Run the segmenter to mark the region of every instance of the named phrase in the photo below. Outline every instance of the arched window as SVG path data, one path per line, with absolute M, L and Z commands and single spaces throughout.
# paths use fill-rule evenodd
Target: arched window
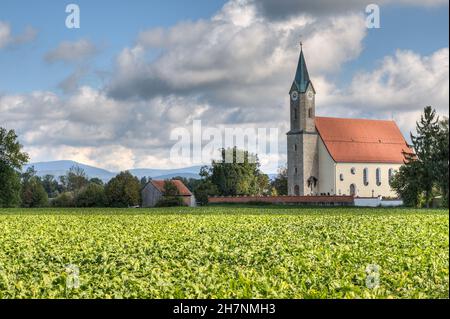
M 389 168 L 388 175 L 389 185 L 391 185 L 393 177 L 394 177 L 395 171 L 395 170 L 391 168 L 390 170 Z
M 377 186 L 381 186 L 382 183 L 381 178 L 381 168 L 377 168 L 376 171 L 376 180 Z
M 369 172 L 368 168 L 364 168 L 363 173 L 363 182 L 365 186 L 368 186 L 369 184 Z
M 308 116 L 309 118 L 313 118 L 313 110 L 314 109 L 310 108 L 308 110 Z
M 299 168 L 295 167 L 295 174 L 298 174 L 298 169 Z
M 341 173 L 340 176 L 340 181 L 344 181 L 344 174 Z
M 294 108 L 294 119 L 297 120 L 298 118 L 298 112 L 297 108 Z
M 352 196 L 356 196 L 356 186 L 355 184 L 351 184 L 350 187 L 350 195 Z

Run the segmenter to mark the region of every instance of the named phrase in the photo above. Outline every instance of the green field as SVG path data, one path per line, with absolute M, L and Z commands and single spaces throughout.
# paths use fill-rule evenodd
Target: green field
M 275 207 L 260 207 L 248 208 L 231 206 L 190 209 L 118 210 L 111 209 L 95 210 L 0 210 L 0 298 L 449 298 L 449 211 L 336 208 L 327 209 Z M 69 272 L 75 269 L 79 270 L 79 276 Z

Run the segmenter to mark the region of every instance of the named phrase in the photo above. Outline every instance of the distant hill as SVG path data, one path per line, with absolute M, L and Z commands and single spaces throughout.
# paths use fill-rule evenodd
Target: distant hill
M 63 160 L 61 161 L 55 161 L 31 163 L 24 166 L 24 171 L 29 167 L 34 166 L 38 176 L 52 175 L 56 177 L 64 175 L 74 166 L 78 166 L 83 169 L 90 178 L 98 178 L 106 182 L 117 175 L 119 172 L 113 172 L 103 169 L 79 163 L 74 161 Z M 199 174 L 201 166 L 195 166 L 179 169 L 129 169 L 130 173 L 139 178 L 146 177 L 150 177 L 154 179 L 168 179 L 179 176 L 181 177 L 198 179 L 200 178 Z

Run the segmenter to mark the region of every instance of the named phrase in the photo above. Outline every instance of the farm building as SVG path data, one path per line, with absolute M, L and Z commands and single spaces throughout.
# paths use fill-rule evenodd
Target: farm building
M 150 180 L 141 191 L 142 197 L 142 207 L 154 207 L 157 203 L 164 195 L 165 189 L 164 191 L 165 180 Z M 196 201 L 194 196 L 184 184 L 179 180 L 172 180 L 173 185 L 178 189 L 179 196 L 182 198 L 184 205 L 192 207 L 196 206 Z
M 391 181 L 394 174 L 404 162 L 406 156 L 412 156 L 413 152 L 394 121 L 359 119 L 347 119 L 316 116 L 315 100 L 316 92 L 308 73 L 304 55 L 302 49 L 295 77 L 290 90 L 290 130 L 287 134 L 288 156 L 288 193 L 295 196 L 328 195 L 345 195 L 374 198 L 380 196 L 390 198 L 397 197 L 391 186 Z

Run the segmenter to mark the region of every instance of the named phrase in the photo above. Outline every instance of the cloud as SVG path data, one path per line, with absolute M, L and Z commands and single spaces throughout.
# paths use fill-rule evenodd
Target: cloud
M 448 0 L 379 0 L 375 2 L 372 0 L 347 0 L 343 1 L 329 0 L 251 0 L 251 3 L 255 5 L 260 14 L 272 20 L 281 20 L 302 14 L 305 15 L 321 16 L 333 14 L 345 14 L 357 12 L 361 13 L 365 12 L 366 6 L 373 3 L 383 6 L 396 4 L 397 5 L 434 7 L 448 4 Z
M 29 26 L 22 33 L 15 36 L 12 33 L 10 25 L 8 23 L 0 21 L 0 49 L 8 47 L 13 47 L 33 41 L 37 35 L 37 30 Z
M 193 120 L 202 120 L 203 125 L 210 127 L 279 128 L 279 153 L 265 162 L 264 169 L 271 172 L 276 171 L 276 165 L 286 162 L 286 138 L 289 122 L 289 99 L 288 92 L 294 76 L 299 54 L 299 38 L 303 40 L 309 71 L 317 92 L 316 106 L 319 115 L 386 119 L 393 117 L 401 127 L 405 135 L 414 128 L 415 122 L 424 106 L 431 103 L 441 114 L 448 115 L 449 91 L 448 47 L 427 56 L 402 50 L 381 60 L 374 69 L 356 73 L 346 88 L 333 80 L 347 62 L 357 59 L 364 48 L 363 43 L 367 32 L 363 14 L 349 13 L 345 10 L 333 16 L 301 14 L 281 20 L 272 19 L 262 14 L 260 7 L 242 0 L 229 1 L 212 19 L 180 23 L 168 28 L 155 28 L 141 32 L 132 46 L 123 49 L 118 56 L 105 87 L 97 89 L 88 86 L 78 87 L 79 80 L 85 74 L 80 66 L 83 60 L 93 56 L 96 47 L 86 40 L 62 44 L 46 56 L 49 62 L 62 62 L 76 64 L 77 70 L 59 85 L 67 94 L 61 97 L 52 92 L 34 92 L 27 94 L 0 96 L 0 123 L 16 128 L 33 161 L 53 159 L 72 159 L 113 170 L 141 167 L 175 167 L 168 156 L 175 141 L 170 140 L 171 130 L 181 127 L 190 129 Z M 187 166 L 193 163 L 186 162 L 177 166 Z
M 89 41 L 90 40 L 82 39 L 74 42 L 70 42 L 66 41 L 61 43 L 54 49 L 48 52 L 45 56 L 45 61 L 49 63 L 63 62 L 70 64 L 75 63 L 75 64 L 84 62 L 97 54 L 99 50 L 96 45 Z

